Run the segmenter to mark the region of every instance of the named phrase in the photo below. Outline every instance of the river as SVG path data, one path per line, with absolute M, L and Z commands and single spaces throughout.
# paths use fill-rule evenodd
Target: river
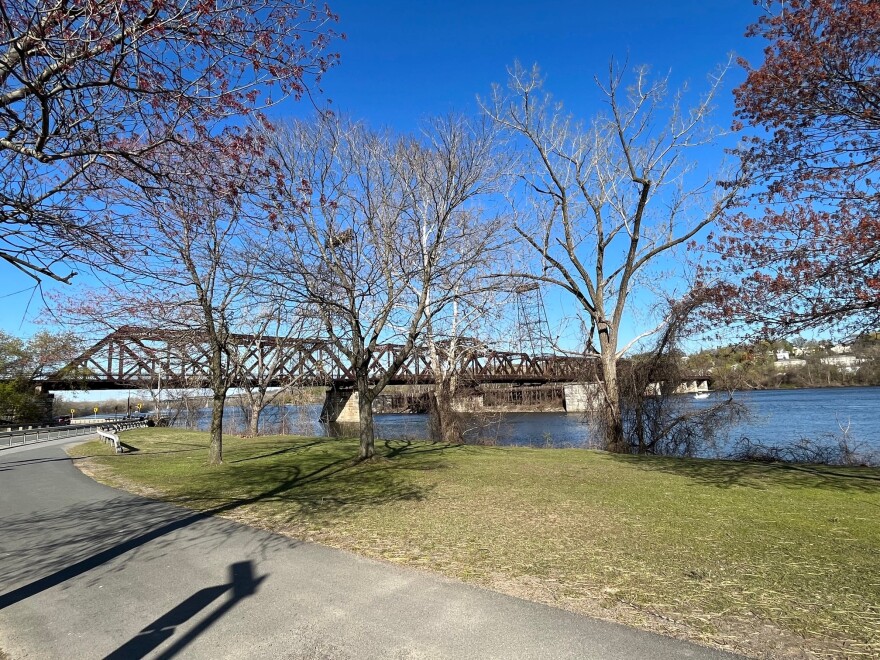
M 745 437 L 754 442 L 767 445 L 784 446 L 805 439 L 816 441 L 840 439 L 845 433 L 850 442 L 869 452 L 880 452 L 880 387 L 848 387 L 787 390 L 746 391 L 735 393 L 734 398 L 746 405 L 749 411 L 749 420 L 720 435 L 716 449 L 704 451 L 705 455 L 724 455 L 737 439 Z M 536 413 L 494 413 L 465 418 L 468 439 L 490 444 L 547 447 L 594 447 L 594 434 L 588 421 L 580 414 L 553 412 Z M 321 405 L 269 406 L 263 416 L 265 430 L 301 435 L 322 436 L 355 435 L 357 430 L 351 426 L 322 424 L 318 420 Z M 375 417 L 376 437 L 394 439 L 422 439 L 428 437 L 427 415 L 411 414 L 382 414 Z M 237 432 L 243 428 L 243 415 L 236 406 L 228 406 L 225 423 L 229 431 Z M 698 407 L 710 406 L 713 400 L 698 401 L 687 395 L 682 395 L 684 405 Z M 206 429 L 210 411 L 202 410 L 197 424 Z M 283 429 L 279 422 L 284 413 Z

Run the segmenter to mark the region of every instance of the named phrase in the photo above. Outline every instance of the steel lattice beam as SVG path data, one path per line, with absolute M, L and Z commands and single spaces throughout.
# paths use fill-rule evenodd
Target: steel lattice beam
M 210 348 L 204 339 L 194 332 L 124 327 L 100 340 L 59 373 L 77 373 L 76 386 L 97 389 L 145 389 L 160 386 L 171 388 L 208 388 Z M 317 339 L 264 337 L 236 333 L 230 337 L 230 347 L 239 355 L 240 373 L 234 386 L 260 382 L 259 366 L 277 359 L 281 366 L 269 386 L 281 386 L 293 383 L 303 386 L 354 384 L 354 374 L 343 356 L 328 342 Z M 533 356 L 527 354 L 473 348 L 464 352 L 458 365 L 461 379 L 469 384 L 491 383 L 534 384 L 594 381 L 600 376 L 596 358 L 549 355 Z M 417 349 L 407 357 L 391 384 L 430 384 L 435 380 L 426 351 Z M 385 373 L 403 347 L 395 344 L 385 344 L 378 347 L 372 358 L 370 377 L 374 381 Z M 63 389 L 70 386 L 66 379 L 49 377 L 43 385 L 48 389 Z

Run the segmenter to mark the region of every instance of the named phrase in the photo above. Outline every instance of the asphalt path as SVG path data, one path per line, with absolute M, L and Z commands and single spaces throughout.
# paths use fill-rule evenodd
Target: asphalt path
M 528 602 L 427 573 L 362 558 L 349 553 L 291 539 L 118 491 L 97 483 L 78 472 L 57 442 L 0 453 L 0 649 L 13 658 L 211 658 L 533 658 L 564 659 L 683 658 L 716 659 L 736 657 L 706 648 Z

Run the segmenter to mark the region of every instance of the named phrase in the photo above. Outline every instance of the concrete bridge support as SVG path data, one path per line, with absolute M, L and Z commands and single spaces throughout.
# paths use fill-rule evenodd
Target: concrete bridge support
M 326 389 L 325 400 L 319 419 L 323 422 L 360 423 L 359 404 L 359 394 L 352 388 L 331 388 Z
M 678 394 L 690 393 L 707 392 L 709 391 L 709 381 L 706 379 L 693 379 L 684 381 L 676 388 L 675 393 Z
M 485 410 L 483 394 L 477 394 L 475 395 L 458 395 L 453 397 L 451 405 L 453 411 L 461 413 L 475 413 Z
M 564 403 L 566 412 L 586 413 L 597 410 L 602 400 L 602 392 L 600 383 L 573 383 L 564 385 Z

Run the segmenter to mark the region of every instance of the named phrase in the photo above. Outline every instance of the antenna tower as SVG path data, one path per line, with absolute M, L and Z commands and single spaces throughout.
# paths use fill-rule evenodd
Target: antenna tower
M 534 356 L 548 354 L 553 351 L 550 340 L 549 324 L 540 285 L 535 282 L 529 282 L 515 288 L 517 317 L 516 322 L 516 351 L 523 353 L 527 353 Z

